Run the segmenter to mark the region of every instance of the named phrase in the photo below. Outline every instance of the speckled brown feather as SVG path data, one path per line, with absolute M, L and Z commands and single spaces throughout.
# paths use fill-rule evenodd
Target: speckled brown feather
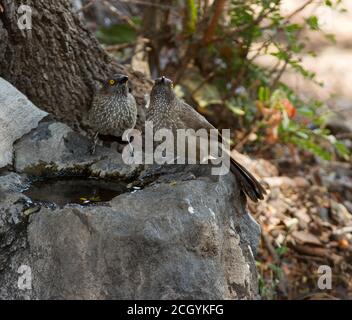
M 200 129 L 205 129 L 208 131 L 216 128 L 206 120 L 206 119 L 193 108 L 181 100 L 177 98 L 173 91 L 171 86 L 161 85 L 159 80 L 153 88 L 151 94 L 149 105 L 147 112 L 147 121 L 152 121 L 153 123 L 154 131 L 164 128 L 172 130 L 174 133 L 178 129 L 193 129 L 196 131 Z M 263 199 L 266 192 L 264 188 L 250 172 L 235 160 L 231 158 L 230 170 L 236 177 L 243 191 L 252 201 L 256 202 Z M 222 143 L 222 138 L 219 133 L 218 140 Z
M 89 124 L 95 132 L 104 135 L 110 135 L 118 137 L 122 136 L 125 130 L 135 128 L 137 117 L 137 107 L 135 99 L 128 91 L 128 87 L 124 85 L 118 86 L 111 88 L 104 86 L 94 95 L 91 109 L 89 110 L 88 119 Z

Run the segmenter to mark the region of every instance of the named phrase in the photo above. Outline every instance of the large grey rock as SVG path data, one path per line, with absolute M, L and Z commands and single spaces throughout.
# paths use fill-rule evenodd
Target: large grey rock
M 18 201 L 21 195 L 19 192 L 25 185 L 25 178 L 13 173 L 6 176 L 0 177 L 0 299 L 29 299 L 33 295 L 28 291 L 23 291 L 18 289 L 18 280 L 20 276 L 18 272 L 21 265 L 29 265 L 28 243 L 26 234 L 28 217 L 26 217 L 22 203 Z
M 257 224 L 248 217 L 240 203 L 235 201 L 238 196 L 234 179 L 228 175 L 217 182 L 204 178 L 169 183 L 157 182 L 139 191 L 120 195 L 112 200 L 108 206 L 83 207 L 78 205 L 69 205 L 61 209 L 54 210 L 42 208 L 28 218 L 24 214 L 28 209 L 21 209 L 14 193 L 6 193 L 0 219 L 6 220 L 6 230 L 16 230 L 16 224 L 26 226 L 26 232 L 19 234 L 13 250 L 7 248 L 5 272 L 0 270 L 0 298 L 83 299 L 252 299 L 257 297 L 257 283 L 254 257 L 252 253 L 254 248 L 249 239 L 258 239 L 259 231 Z M 19 266 L 24 264 L 32 269 L 32 290 L 16 290 Z M 15 215 L 16 219 L 11 221 L 10 215 Z
M 14 142 L 14 172 L 0 173 L 0 299 L 252 299 L 257 298 L 257 277 L 254 257 L 260 234 L 260 228 L 247 212 L 235 178 L 231 174 L 221 177 L 210 176 L 206 166 L 152 166 L 145 168 L 127 165 L 122 160 L 120 154 L 110 148 L 98 147 L 95 156 L 90 155 L 91 140 L 74 132 L 64 124 L 45 118 L 37 126 L 40 116 L 23 132 L 8 140 L 8 151 Z M 55 176 L 64 174 L 77 174 L 125 181 L 130 184 L 142 186 L 140 190 L 121 194 L 107 203 L 91 206 L 67 205 L 62 208 L 50 209 L 32 202 L 21 193 L 31 182 L 32 176 Z
M 49 120 L 40 122 L 37 128 L 15 143 L 14 150 L 15 158 L 14 167 L 17 172 L 25 173 L 37 176 L 45 175 L 68 174 L 87 174 L 98 177 L 105 177 L 123 178 L 128 179 L 134 176 L 138 170 L 138 166 L 128 165 L 124 164 L 121 154 L 112 148 L 98 147 L 97 151 L 94 156 L 90 154 L 91 140 L 75 132 L 65 124 Z
M 0 77 L 0 168 L 7 166 L 12 164 L 13 152 L 13 143 L 38 125 L 39 121 L 47 115 L 47 113 L 39 109 L 30 102 L 25 96 L 9 83 Z

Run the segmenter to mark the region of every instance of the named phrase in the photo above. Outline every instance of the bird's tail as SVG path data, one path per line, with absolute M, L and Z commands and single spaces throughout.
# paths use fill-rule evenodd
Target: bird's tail
M 235 175 L 242 188 L 242 189 L 245 193 L 252 201 L 257 202 L 264 199 L 264 195 L 266 194 L 266 190 L 263 187 L 258 181 L 251 173 L 235 160 L 231 158 L 231 164 L 230 168 L 231 172 Z

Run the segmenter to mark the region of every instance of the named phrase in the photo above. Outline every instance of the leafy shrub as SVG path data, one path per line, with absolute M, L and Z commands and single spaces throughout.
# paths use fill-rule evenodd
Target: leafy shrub
M 300 54 L 308 52 L 306 47 L 309 40 L 302 35 L 306 30 L 323 33 L 318 17 L 312 13 L 301 22 L 296 22 L 295 17 L 307 8 L 319 5 L 323 5 L 335 10 L 343 10 L 342 0 L 308 0 L 299 4 L 293 12 L 284 15 L 281 10 L 284 0 L 215 0 L 210 6 L 208 1 L 184 0 L 171 0 L 167 1 L 157 1 L 146 10 L 141 10 L 143 25 L 138 32 L 149 40 L 147 53 L 152 75 L 165 74 L 172 78 L 200 108 L 205 108 L 217 103 L 228 109 L 234 118 L 237 130 L 242 131 L 245 137 L 251 134 L 257 136 L 257 148 L 263 146 L 263 140 L 269 144 L 280 143 L 290 143 L 328 160 L 336 153 L 347 160 L 349 151 L 324 128 L 326 115 L 323 111 L 322 103 L 318 101 L 303 101 L 295 92 L 279 81 L 287 68 L 304 78 L 318 83 L 314 73 L 306 69 L 301 62 Z M 257 59 L 263 55 L 273 57 L 275 61 L 270 67 L 259 65 Z M 324 34 L 327 39 L 334 41 L 333 34 Z M 146 15 L 155 17 L 148 20 Z M 314 51 L 309 53 L 314 56 Z M 150 25 L 144 22 L 149 21 Z

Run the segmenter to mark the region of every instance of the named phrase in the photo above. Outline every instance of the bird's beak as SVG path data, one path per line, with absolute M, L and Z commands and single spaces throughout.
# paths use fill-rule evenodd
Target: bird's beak
M 167 84 L 172 85 L 172 81 L 164 76 L 161 77 L 156 79 L 155 81 L 155 85 L 160 84 Z
M 122 78 L 121 76 L 120 83 L 124 84 L 125 82 L 126 84 L 129 79 L 128 76 L 123 76 Z
M 164 84 L 166 82 L 166 78 L 167 77 L 164 76 L 160 77 L 154 80 L 154 83 L 155 85 L 160 84 Z

